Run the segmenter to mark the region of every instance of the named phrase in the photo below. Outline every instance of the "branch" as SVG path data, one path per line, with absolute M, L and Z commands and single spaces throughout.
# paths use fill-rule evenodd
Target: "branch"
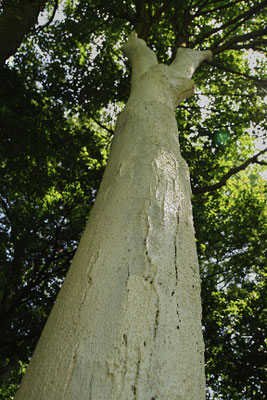
M 192 4 L 192 7 L 199 7 L 197 12 L 193 15 L 193 18 L 197 16 L 197 13 L 201 11 L 208 3 L 209 5 L 209 0 L 205 0 L 203 3 L 203 0 L 201 0 L 195 4 Z
M 100 122 L 91 115 L 90 114 L 90 118 L 99 126 L 103 129 L 110 133 L 112 135 L 114 134 L 114 130 L 111 129 L 107 127 Z
M 237 17 L 229 21 L 217 28 L 212 29 L 208 32 L 205 34 L 201 36 L 194 42 L 193 47 L 201 43 L 205 39 L 220 31 L 225 29 L 230 26 L 241 21 L 242 20 L 243 22 L 251 18 L 258 12 L 262 10 L 267 4 L 267 0 L 265 0 L 261 3 L 256 5 Z
M 257 47 L 258 44 L 253 42 L 254 43 L 242 45 L 235 45 L 231 46 L 231 49 L 235 50 L 239 50 L 250 49 L 254 51 L 266 53 L 266 49 L 261 47 Z M 266 43 L 266 41 L 265 41 L 260 44 Z
M 125 45 L 121 48 L 123 52 L 127 57 L 131 65 L 132 69 L 132 83 L 145 73 L 152 67 L 158 64 L 157 55 L 147 46 L 145 41 L 137 36 L 133 31 L 127 41 Z
M 59 2 L 59 0 L 55 0 L 54 8 L 51 16 L 47 22 L 43 25 L 39 26 L 35 31 L 39 31 L 38 32 L 42 30 L 48 26 L 53 22 L 56 12 L 58 8 Z
M 203 7 L 197 11 L 194 15 L 194 17 L 206 15 L 212 13 L 223 10 L 223 9 L 228 8 L 232 6 L 241 2 L 244 2 L 244 0 L 238 0 L 233 2 L 222 6 L 205 11 L 200 11 L 204 8 Z
M 88 36 L 96 32 L 96 31 L 104 26 L 106 26 L 108 22 L 113 18 L 109 17 L 107 18 L 109 19 L 105 20 L 98 25 L 96 27 L 89 31 L 80 35 L 79 39 L 82 40 L 84 40 Z
M 226 42 L 221 46 L 217 45 L 222 42 L 221 41 L 216 43 L 215 44 L 211 49 L 215 55 L 216 54 L 217 54 L 224 51 L 229 49 L 233 49 L 236 44 L 245 42 L 251 39 L 255 39 L 260 38 L 267 34 L 267 29 L 263 29 L 255 31 L 246 34 L 232 37 L 231 39 Z M 256 41 L 255 44 L 262 44 L 266 41 L 263 39 Z M 239 45 L 239 49 L 241 47 L 242 49 L 242 45 Z M 252 46 L 255 42 L 251 42 Z M 244 44 L 245 47 L 247 45 L 245 44 Z
M 265 80 L 254 77 L 247 74 L 243 73 L 233 70 L 228 67 L 217 64 L 215 62 L 211 61 L 207 61 L 205 62 L 212 66 L 222 70 L 226 72 L 229 72 L 235 74 L 239 76 L 244 77 L 251 80 L 264 87 L 267 87 L 267 80 Z
M 161 7 L 157 10 L 153 16 L 151 15 L 150 14 L 150 19 L 146 29 L 147 34 L 146 35 L 145 39 L 147 38 L 152 25 L 160 18 L 166 8 L 168 7 L 172 0 L 166 0 Z M 149 5 L 151 5 L 150 3 Z
M 65 214 L 60 223 L 57 227 L 54 236 L 52 245 L 52 240 L 48 241 L 42 250 L 41 249 L 38 257 L 33 260 L 28 282 L 26 286 L 17 287 L 12 296 L 9 296 L 9 305 L 7 306 L 5 305 L 5 301 L 10 290 L 6 289 L 5 294 L 3 297 L 2 303 L 5 307 L 3 311 L 0 316 L 0 320 L 6 318 L 7 315 L 11 315 L 16 308 L 23 302 L 31 298 L 29 295 L 31 292 L 31 290 L 43 281 L 46 281 L 46 277 L 48 273 L 48 266 L 52 264 L 55 260 L 57 252 L 59 237 L 66 219 L 71 213 L 73 209 L 77 206 L 77 202 L 73 202 L 70 207 L 66 210 Z M 56 274 L 56 271 L 61 269 L 67 263 L 72 259 L 75 251 L 65 252 L 63 257 L 67 259 L 64 264 L 60 264 L 58 268 L 53 268 L 53 273 Z M 48 256 L 43 264 L 43 268 L 40 269 L 40 265 L 41 261 L 44 257 L 44 254 Z M 51 255 L 49 255 L 48 250 L 50 246 L 52 249 Z M 0 200 L 4 201 L 3 200 L 0 196 Z M 34 292 L 32 296 L 35 296 Z
M 1 312 L 0 317 L 0 322 L 5 320 L 8 316 L 12 315 L 15 309 L 25 302 L 36 297 L 36 292 L 32 291 L 33 288 L 38 286 L 42 281 L 48 281 L 47 276 L 49 277 L 49 274 L 46 269 L 42 270 L 44 271 L 39 271 L 34 279 L 33 278 L 29 281 L 28 281 L 27 285 L 22 287 L 18 288 L 16 294 L 9 299 L 9 303 L 11 299 L 12 303 Z M 53 268 L 53 272 L 56 276 L 58 271 L 59 271 L 67 265 L 69 265 L 70 261 L 72 260 L 75 253 L 76 249 L 66 255 L 67 256 L 66 261 L 62 264 L 55 268 Z M 54 260 L 47 259 L 45 263 L 45 268 L 46 268 L 49 263 Z M 64 257 L 66 256 L 64 253 Z
M 146 1 L 144 0 L 136 0 L 134 1 L 136 8 L 137 16 L 132 22 L 134 25 L 139 38 L 141 38 L 145 40 L 148 38 L 150 29 L 154 22 L 156 22 L 161 16 L 164 11 L 169 5 L 172 1 L 173 0 L 165 0 L 160 8 L 156 11 L 154 15 L 152 16 L 151 4 L 149 1 L 149 7 L 148 12 L 146 6 Z
M 205 276 L 201 278 L 202 281 L 206 280 L 218 275 L 224 274 L 224 273 L 229 271 L 233 268 L 231 266 L 231 268 L 224 270 L 218 271 L 212 274 L 208 275 Z
M 148 35 L 149 30 L 150 16 L 146 6 L 146 0 L 133 0 L 134 5 L 135 3 L 136 11 L 136 16 L 132 21 L 133 24 L 136 32 L 139 38 L 146 40 Z
M 157 10 L 152 18 L 152 19 L 150 23 L 150 28 L 151 26 L 151 25 L 159 19 L 166 8 L 168 7 L 172 0 L 166 0 L 161 7 Z
M 257 161 L 259 160 L 256 161 L 254 162 L 260 165 L 267 166 L 267 162 L 263 161 Z
M 198 187 L 192 188 L 192 193 L 195 194 L 199 194 L 214 191 L 220 188 L 225 185 L 226 185 L 227 180 L 234 175 L 242 170 L 244 170 L 249 164 L 254 163 L 262 163 L 262 161 L 258 161 L 257 158 L 261 155 L 267 152 L 267 148 L 266 148 L 260 152 L 249 159 L 239 166 L 234 168 L 230 170 L 222 177 L 220 181 L 215 184 L 202 187 Z

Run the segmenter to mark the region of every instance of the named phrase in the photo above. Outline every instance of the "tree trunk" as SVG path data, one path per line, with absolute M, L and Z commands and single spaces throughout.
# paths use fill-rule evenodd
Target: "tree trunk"
M 212 56 L 209 51 L 201 52 L 185 49 L 178 50 L 176 59 L 169 67 L 158 64 L 155 54 L 146 46 L 144 41 L 132 34 L 124 49 L 133 67 L 131 94 L 126 106 L 118 120 L 108 163 L 94 207 L 80 244 L 64 283 L 19 390 L 14 400 L 128 400 L 132 399 L 147 400 L 205 400 L 205 388 L 203 344 L 201 325 L 200 283 L 192 217 L 190 184 L 188 168 L 180 153 L 174 109 L 178 103 L 193 93 L 193 83 L 190 78 L 201 61 Z
M 3 0 L 3 12 L 0 18 L 0 65 L 4 63 L 10 56 L 14 54 L 17 49 L 20 45 L 25 36 L 35 24 L 40 12 L 44 7 L 47 0 L 20 0 L 14 3 Z

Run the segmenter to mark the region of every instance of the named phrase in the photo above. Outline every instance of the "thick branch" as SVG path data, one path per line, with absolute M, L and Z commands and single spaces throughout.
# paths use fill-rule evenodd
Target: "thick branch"
M 253 163 L 261 163 L 263 162 L 257 160 L 259 156 L 267 152 L 267 148 L 250 158 L 238 167 L 232 169 L 226 174 L 222 177 L 220 181 L 215 184 L 202 187 L 198 188 L 199 187 L 192 188 L 192 193 L 195 194 L 199 194 L 214 191 L 220 188 L 225 185 L 226 185 L 227 180 L 237 173 L 244 169 L 249 165 Z
M 24 37 L 36 23 L 39 14 L 46 4 L 47 0 L 29 1 L 31 0 L 20 0 L 17 4 L 13 6 L 7 5 L 3 1 L 3 13 L 0 19 L 0 65 L 2 65 L 10 56 L 14 54 L 17 49 L 20 45 Z
M 127 42 L 122 48 L 131 63 L 132 67 L 131 95 L 127 105 L 132 104 L 135 98 L 140 99 L 143 95 L 143 100 L 148 97 L 150 101 L 153 99 L 157 101 L 165 90 L 169 93 L 164 98 L 169 107 L 174 108 L 182 101 L 193 94 L 194 84 L 191 78 L 199 64 L 206 59 L 211 59 L 212 53 L 210 50 L 204 51 L 193 50 L 189 48 L 179 48 L 175 59 L 169 66 L 158 64 L 156 55 L 152 50 L 147 47 L 145 41 L 137 37 L 136 33 L 132 33 Z M 138 81 L 149 71 L 153 77 L 150 86 L 148 90 L 149 82 L 148 73 L 146 82 L 142 81 L 142 84 L 138 85 Z M 159 85 L 154 84 L 159 80 Z M 164 77 L 163 81 L 160 77 Z
M 144 0 L 134 0 L 134 2 L 136 9 L 136 17 L 133 21 L 134 26 L 139 38 L 146 40 L 148 35 L 150 22 L 150 16 L 146 6 L 146 1 Z
M 148 21 L 145 30 L 145 35 L 141 36 L 138 33 L 138 36 L 146 40 L 149 34 L 149 32 L 153 24 L 154 23 L 160 18 L 166 8 L 168 7 L 172 0 L 165 0 L 165 1 L 161 7 L 156 11 L 154 15 L 150 15 L 149 22 Z
M 132 82 L 150 69 L 150 68 L 158 63 L 157 58 L 155 54 L 151 49 L 147 47 L 145 41 L 137 37 L 137 35 L 133 32 L 130 36 L 126 44 L 122 48 L 122 50 L 129 60 L 132 67 Z
M 135 0 L 134 2 L 136 6 L 136 11 L 137 15 L 134 21 L 133 21 L 138 37 L 144 40 L 147 40 L 151 26 L 160 18 L 164 11 L 169 5 L 172 1 L 173 0 L 165 0 L 160 8 L 152 15 L 151 4 L 150 2 L 149 4 L 149 8 L 147 11 L 146 5 L 146 1 L 144 0 Z
M 211 61 L 213 53 L 209 50 L 201 51 L 196 51 L 188 48 L 180 47 L 177 51 L 175 59 L 169 67 L 170 70 L 179 71 L 179 77 L 181 78 L 190 79 L 194 73 L 197 67 L 205 60 Z

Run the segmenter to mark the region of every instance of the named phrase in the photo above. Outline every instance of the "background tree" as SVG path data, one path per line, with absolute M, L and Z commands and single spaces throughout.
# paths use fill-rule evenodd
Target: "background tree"
M 31 0 L 3 0 L 0 5 L 1 9 L 0 22 L 0 64 L 3 64 L 5 60 L 9 58 L 17 49 L 20 45 L 25 35 L 33 28 L 37 21 L 39 14 L 45 7 L 46 3 L 51 3 L 44 0 L 35 1 Z M 58 0 L 55 0 L 55 5 L 51 20 L 53 19 L 58 4 Z
M 227 172 L 242 164 L 254 154 L 255 140 L 261 135 L 263 110 L 262 99 L 264 91 L 262 50 L 265 42 L 264 36 L 263 13 L 266 2 L 225 1 L 161 2 L 94 2 L 80 1 L 74 6 L 72 2 L 64 3 L 64 20 L 56 21 L 36 34 L 32 33 L 16 55 L 12 66 L 3 67 L 1 73 L 1 128 L 2 144 L 1 202 L 2 210 L 1 270 L 3 329 L 1 349 L 3 389 L 2 396 L 10 397 L 18 381 L 18 375 L 31 354 L 69 264 L 78 241 L 100 180 L 116 115 L 129 93 L 128 72 L 121 61 L 120 45 L 134 26 L 156 51 L 160 60 L 168 63 L 173 58 L 176 46 L 184 43 L 193 48 L 211 48 L 215 54 L 213 61 L 201 67 L 194 78 L 199 92 L 176 110 L 182 151 L 190 166 L 194 196 L 193 202 L 203 284 L 202 290 L 207 358 L 208 385 L 215 391 L 215 395 L 233 399 L 261 398 L 264 392 L 262 365 L 264 326 L 261 302 L 263 302 L 264 218 L 263 182 L 252 163 L 262 163 L 260 156 L 252 159 L 247 169 L 227 181 L 227 185 L 213 192 L 196 193 L 222 180 Z M 254 67 L 249 62 L 249 49 L 254 50 Z

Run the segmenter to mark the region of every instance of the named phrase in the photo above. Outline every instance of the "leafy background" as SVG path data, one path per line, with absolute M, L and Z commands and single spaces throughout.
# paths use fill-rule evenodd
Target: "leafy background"
M 196 94 L 181 105 L 176 111 L 182 153 L 189 165 L 192 179 L 194 221 L 202 281 L 203 327 L 206 351 L 207 398 L 236 400 L 263 399 L 266 392 L 264 373 L 264 360 L 266 329 L 266 285 L 264 268 L 266 261 L 266 205 L 263 156 L 256 156 L 264 147 L 264 96 L 266 85 L 264 78 L 264 8 L 266 1 L 144 1 L 65 0 L 47 3 L 39 22 L 31 28 L 18 50 L 0 70 L 0 228 L 0 338 L 0 398 L 12 399 L 34 349 L 75 251 L 96 196 L 108 155 L 116 118 L 126 101 L 130 91 L 130 69 L 120 49 L 132 29 L 136 29 L 156 53 L 160 62 L 170 63 L 174 56 L 176 47 L 183 44 L 196 49 L 213 49 L 214 57 L 210 63 L 204 63 L 194 75 Z M 19 1 L 9 1 L 8 8 L 19 7 Z M 1 6 L 0 25 L 5 15 Z M 229 172 L 231 176 L 222 183 Z

